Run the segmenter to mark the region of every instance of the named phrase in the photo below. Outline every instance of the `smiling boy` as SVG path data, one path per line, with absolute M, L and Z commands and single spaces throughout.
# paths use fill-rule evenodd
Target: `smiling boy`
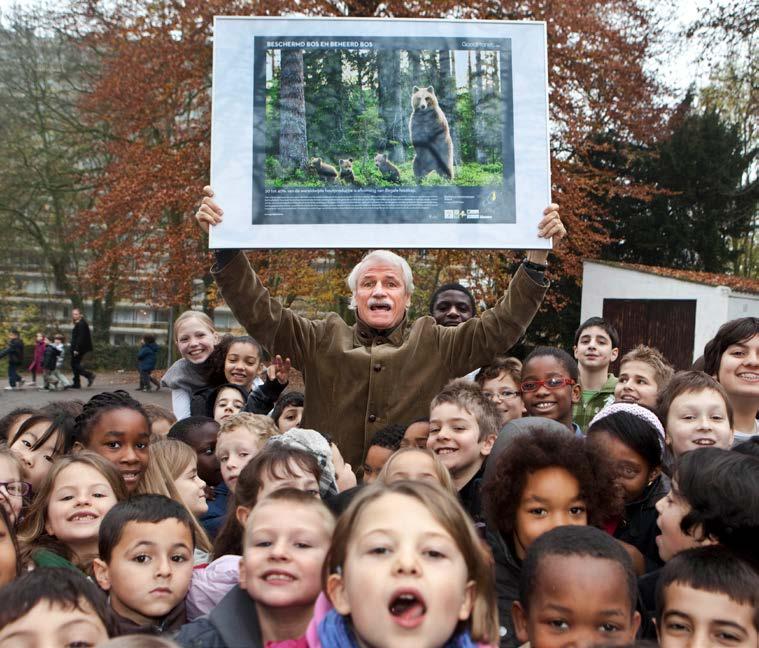
M 670 382 L 674 374 L 674 369 L 661 352 L 654 348 L 643 345 L 639 345 L 623 356 L 620 362 L 619 378 L 614 391 L 615 402 L 622 402 L 635 403 L 652 409 L 656 408 L 658 395 Z
M 195 541 L 190 514 L 182 504 L 160 495 L 140 495 L 118 504 L 111 509 L 102 522 L 99 535 L 99 558 L 93 562 L 94 575 L 101 588 L 109 593 L 109 601 L 119 626 L 120 634 L 158 634 L 177 630 L 186 620 L 184 601 L 191 582 Z
M 591 317 L 580 325 L 575 334 L 573 354 L 579 365 L 579 381 L 582 387 L 582 399 L 573 406 L 573 420 L 584 432 L 595 414 L 605 406 L 614 402 L 614 391 L 618 379 L 608 371 L 610 364 L 616 360 L 619 352 L 619 336 L 615 328 L 601 317 Z
M 733 441 L 733 409 L 724 388 L 715 380 L 705 373 L 697 371 L 678 372 L 667 387 L 660 395 L 657 403 L 658 413 L 665 426 L 665 442 L 676 459 L 686 452 L 702 447 L 730 448 Z
M 486 459 L 491 451 L 499 429 L 499 415 L 494 403 L 484 396 L 479 386 L 466 380 L 456 380 L 449 383 L 432 401 L 430 407 L 430 432 L 426 444 L 449 470 L 463 507 L 476 522 L 481 518 L 480 487 Z

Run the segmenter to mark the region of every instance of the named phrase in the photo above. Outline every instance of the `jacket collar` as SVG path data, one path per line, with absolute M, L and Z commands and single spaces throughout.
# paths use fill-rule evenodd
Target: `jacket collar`
M 406 314 L 398 325 L 392 329 L 382 330 L 378 330 L 371 327 L 362 320 L 358 318 L 354 327 L 354 342 L 356 346 L 370 346 L 375 342 L 379 343 L 386 342 L 397 347 L 403 343 L 407 321 Z
M 237 585 L 229 592 L 209 614 L 209 619 L 222 638 L 225 644 L 229 646 L 239 645 L 242 640 L 251 648 L 263 648 L 263 643 L 261 637 L 261 632 L 255 603 L 248 594 Z
M 185 603 L 184 599 L 163 618 L 147 625 L 140 625 L 129 619 L 118 614 L 111 608 L 112 613 L 119 630 L 120 635 L 127 634 L 144 634 L 159 635 L 168 632 L 177 632 L 181 626 L 186 623 L 186 612 Z
M 521 572 L 521 562 L 516 556 L 514 551 L 510 545 L 497 530 L 488 528 L 486 534 L 493 555 L 493 559 L 497 567 L 501 567 L 518 576 Z
M 625 507 L 627 512 L 638 510 L 653 509 L 658 501 L 667 494 L 669 489 L 661 473 L 649 484 L 646 487 L 639 498 L 633 502 L 629 502 Z

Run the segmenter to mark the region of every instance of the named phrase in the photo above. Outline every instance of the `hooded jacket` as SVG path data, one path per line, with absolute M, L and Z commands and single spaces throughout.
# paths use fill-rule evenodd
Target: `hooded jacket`
M 519 599 L 519 583 L 521 572 L 521 564 L 514 554 L 512 549 L 498 531 L 487 529 L 486 540 L 491 549 L 495 565 L 496 588 L 497 602 L 501 632 L 500 648 L 517 648 L 520 644 L 516 636 L 511 612 L 513 602 Z
M 155 369 L 157 361 L 157 354 L 159 347 L 155 342 L 150 342 L 152 343 L 143 344 L 138 351 L 138 369 L 141 371 L 152 371 Z
M 646 574 L 663 566 L 663 562 L 660 558 L 655 538 L 661 533 L 657 523 L 658 512 L 655 507 L 657 502 L 666 495 L 669 489 L 667 481 L 660 474 L 651 484 L 646 487 L 638 500 L 625 505 L 624 517 L 620 522 L 614 532 L 614 537 L 635 547 L 639 550 L 645 559 Z

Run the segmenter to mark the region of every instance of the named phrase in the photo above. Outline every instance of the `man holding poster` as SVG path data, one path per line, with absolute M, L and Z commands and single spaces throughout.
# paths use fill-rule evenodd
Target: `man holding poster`
M 325 319 L 313 321 L 296 314 L 272 298 L 255 273 L 246 256 L 238 250 L 217 251 L 217 262 L 212 271 L 225 301 L 243 327 L 271 353 L 291 358 L 293 366 L 303 373 L 306 397 L 302 426 L 331 434 L 348 462 L 357 465 L 362 459 L 369 440 L 378 430 L 391 423 L 404 424 L 427 414 L 430 401 L 450 379 L 463 376 L 511 347 L 522 336 L 540 306 L 549 284 L 543 275 L 548 250 L 531 250 L 511 281 L 507 291 L 494 307 L 454 328 L 438 325 L 430 315 L 410 323 L 405 315 L 414 288 L 411 270 L 405 259 L 385 250 L 371 252 L 354 268 L 347 279 L 357 317 L 356 325 L 350 326 L 336 313 L 331 313 Z M 554 204 L 545 209 L 537 234 L 543 239 L 561 239 L 567 233 Z M 204 230 L 221 223 L 224 211 L 212 200 L 213 191 L 206 186 L 206 195 L 195 217 Z

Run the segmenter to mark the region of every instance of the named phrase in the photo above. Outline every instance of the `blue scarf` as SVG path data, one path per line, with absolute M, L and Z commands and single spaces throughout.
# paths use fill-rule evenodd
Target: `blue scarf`
M 347 620 L 335 610 L 331 609 L 327 614 L 318 627 L 318 633 L 321 644 L 326 648 L 360 648 Z M 451 638 L 442 648 L 476 648 L 476 644 L 472 640 L 468 632 L 464 630 Z

